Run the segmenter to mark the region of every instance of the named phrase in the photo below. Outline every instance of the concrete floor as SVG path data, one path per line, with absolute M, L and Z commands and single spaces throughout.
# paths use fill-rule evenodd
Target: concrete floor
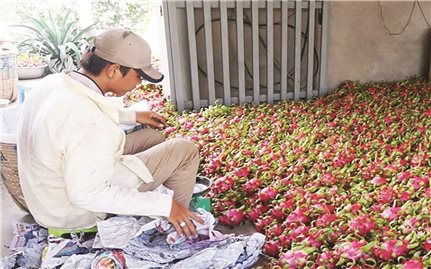
M 7 256 L 10 252 L 7 247 L 10 243 L 13 237 L 12 228 L 14 221 L 18 221 L 22 222 L 33 223 L 34 221 L 32 216 L 18 208 L 11 198 L 4 185 L 3 184 L 3 180 L 0 180 L 1 212 L 0 210 L 1 222 L 0 221 L 1 230 L 0 238 L 1 244 L 1 257 Z
M 1 233 L 0 237 L 1 245 L 1 257 L 4 257 L 10 254 L 10 250 L 8 248 L 13 236 L 12 229 L 12 225 L 14 221 L 18 221 L 22 222 L 33 223 L 34 221 L 31 215 L 30 215 L 18 208 L 11 198 L 4 185 L 1 179 L 0 181 L 1 210 L 0 212 L 1 220 L 0 224 L 1 228 Z M 224 226 L 219 225 L 215 228 L 224 234 L 228 234 L 232 233 L 237 234 L 249 235 L 255 232 L 255 228 L 248 222 L 243 225 L 231 228 Z M 262 257 L 255 266 L 260 266 L 267 267 L 267 258 Z

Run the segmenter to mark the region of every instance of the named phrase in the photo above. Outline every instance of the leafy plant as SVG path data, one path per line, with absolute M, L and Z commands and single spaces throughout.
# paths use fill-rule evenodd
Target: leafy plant
M 94 25 L 91 25 L 81 30 L 78 25 L 76 20 L 69 21 L 69 11 L 60 22 L 56 24 L 54 17 L 49 13 L 47 19 L 43 18 L 36 18 L 25 16 L 25 20 L 29 23 L 24 25 L 14 25 L 28 30 L 24 35 L 24 39 L 19 43 L 18 48 L 22 51 L 37 53 L 43 56 L 51 73 L 58 73 L 65 69 L 75 70 L 81 58 L 81 49 L 88 46 L 90 37 L 83 36 L 90 31 Z

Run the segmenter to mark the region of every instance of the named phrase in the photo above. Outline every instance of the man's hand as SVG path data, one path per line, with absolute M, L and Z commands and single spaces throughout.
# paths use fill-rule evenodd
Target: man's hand
M 190 239 L 196 236 L 196 230 L 194 225 L 192 219 L 204 225 L 204 221 L 193 212 L 189 210 L 174 200 L 173 199 L 170 215 L 167 219 L 174 225 L 176 232 L 180 235 L 184 235 Z
M 151 111 L 137 111 L 136 114 L 136 121 L 140 123 L 149 125 L 151 127 L 158 128 L 162 128 L 166 127 L 166 119 L 162 116 L 155 112 Z

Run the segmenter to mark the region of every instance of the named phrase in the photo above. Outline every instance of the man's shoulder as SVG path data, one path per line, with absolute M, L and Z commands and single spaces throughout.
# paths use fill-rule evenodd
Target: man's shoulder
M 62 74 L 60 73 L 56 73 L 54 74 L 50 74 L 42 78 L 39 82 L 39 84 L 52 83 L 58 84 L 62 82 Z

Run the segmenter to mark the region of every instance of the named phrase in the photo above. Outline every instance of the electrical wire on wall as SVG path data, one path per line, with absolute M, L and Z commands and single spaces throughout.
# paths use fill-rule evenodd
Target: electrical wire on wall
M 309 23 L 307 19 L 306 32 L 301 31 L 301 36 L 304 41 L 302 45 L 301 52 L 301 61 L 302 61 L 308 41 L 308 35 Z M 313 48 L 315 61 L 313 76 L 317 76 L 319 69 L 319 58 L 318 53 L 316 47 Z M 281 70 L 281 65 L 276 57 L 273 57 L 274 61 L 275 69 L 280 72 Z M 244 18 L 243 21 L 244 25 L 252 26 L 251 20 L 243 13 Z M 253 80 L 253 75 L 250 70 L 246 63 L 244 63 L 245 69 L 248 76 Z M 288 71 L 287 74 L 288 79 L 292 82 L 294 81 L 294 71 Z M 266 51 L 267 45 L 259 33 L 258 32 L 259 41 Z M 208 78 L 206 72 L 198 63 L 198 70 L 204 77 Z M 205 28 L 203 23 L 195 31 L 196 37 L 200 31 Z M 215 83 L 220 86 L 223 86 L 223 82 L 216 79 L 214 79 Z M 235 17 L 228 18 L 228 22 L 235 22 L 235 24 L 237 20 Z M 211 20 L 211 23 L 216 22 L 221 20 L 221 18 L 216 18 Z M 257 24 L 261 28 L 265 28 L 268 24 Z M 282 83 L 279 81 L 275 83 L 274 82 L 274 86 L 280 85 Z M 274 22 L 273 25 L 281 25 L 281 22 Z M 295 26 L 288 24 L 289 28 L 295 29 Z M 260 84 L 260 88 L 266 88 L 267 86 Z M 230 85 L 232 89 L 238 89 L 238 87 Z M 246 90 L 251 90 L 254 88 L 246 88 Z M 301 89 L 306 88 L 306 86 L 302 86 Z M 290 18 L 293 14 L 287 17 Z
M 394 36 L 403 34 L 406 29 L 411 22 L 412 16 L 416 5 L 417 3 L 421 12 L 422 16 L 429 28 L 431 28 L 430 24 L 427 19 L 424 13 L 421 5 L 419 1 L 417 0 L 416 0 L 412 2 L 412 7 L 411 7 L 409 16 L 405 24 L 399 32 L 392 32 L 387 25 L 386 22 L 385 18 L 383 14 L 383 9 L 381 3 L 383 1 L 379 1 L 378 4 L 379 9 L 382 22 L 386 30 L 391 36 L 394 35 Z

